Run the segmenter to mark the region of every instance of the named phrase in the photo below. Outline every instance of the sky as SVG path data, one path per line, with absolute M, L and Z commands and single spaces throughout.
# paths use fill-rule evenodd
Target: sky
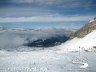
M 16 27 L 16 26 L 18 27 L 23 26 L 21 27 L 26 27 L 26 25 L 28 25 L 27 27 L 29 26 L 34 27 L 39 26 L 43 27 L 50 26 L 48 27 L 52 26 L 54 27 L 55 26 L 66 26 L 64 25 L 71 26 L 77 26 L 75 25 L 80 26 L 86 24 L 89 20 L 94 18 L 96 15 L 96 0 L 0 0 L 0 27 Z

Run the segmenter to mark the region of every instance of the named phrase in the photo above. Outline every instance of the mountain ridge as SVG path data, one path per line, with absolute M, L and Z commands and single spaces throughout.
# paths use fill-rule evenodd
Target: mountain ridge
M 93 19 L 95 20 L 86 24 L 84 25 L 86 26 L 84 26 L 77 31 L 71 34 L 70 38 L 72 39 L 76 37 L 81 38 L 85 37 L 85 36 L 91 32 L 96 29 L 96 19 Z

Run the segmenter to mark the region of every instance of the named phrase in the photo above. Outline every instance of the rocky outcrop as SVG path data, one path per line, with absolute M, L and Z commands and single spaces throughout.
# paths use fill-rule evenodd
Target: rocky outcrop
M 45 39 L 39 39 L 34 41 L 30 41 L 29 39 L 28 43 L 24 44 L 24 46 L 33 47 L 43 47 L 47 48 L 48 47 L 52 47 L 58 45 L 59 45 L 64 42 L 68 40 L 70 38 L 66 36 L 58 36 L 54 37 L 48 38 L 44 40 Z
M 70 37 L 73 38 L 75 37 L 82 38 L 88 34 L 88 33 L 93 32 L 91 31 L 96 29 L 96 21 L 94 17 L 94 21 L 91 22 L 87 24 L 83 27 L 74 33 L 72 33 Z

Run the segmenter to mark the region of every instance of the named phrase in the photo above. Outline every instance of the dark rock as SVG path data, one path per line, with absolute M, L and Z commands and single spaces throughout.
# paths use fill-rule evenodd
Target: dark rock
M 68 40 L 69 38 L 70 37 L 63 36 L 59 37 L 61 36 L 59 36 L 50 38 L 43 40 L 45 39 L 39 39 L 31 42 L 30 40 L 28 43 L 24 44 L 24 46 L 33 47 L 51 47 L 57 45 L 58 45 Z

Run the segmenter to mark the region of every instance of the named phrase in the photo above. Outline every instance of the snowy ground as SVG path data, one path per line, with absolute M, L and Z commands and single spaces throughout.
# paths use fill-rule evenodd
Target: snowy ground
M 96 48 L 93 47 L 96 47 L 96 30 L 93 31 L 87 35 L 83 38 L 75 38 L 66 42 L 56 48 L 59 48 L 63 51 L 61 52 L 66 51 L 78 51 L 80 47 L 80 50 L 87 50 L 92 51 L 96 51 Z
M 77 56 L 78 58 L 78 52 L 61 53 L 57 53 L 57 51 L 55 50 L 39 50 L 39 51 L 23 52 L 12 52 L 0 51 L 0 72 L 96 72 L 96 53 L 94 52 L 82 52 L 81 55 L 81 59 L 82 59 L 87 62 L 88 62 L 89 66 L 85 69 L 80 69 L 81 64 L 72 64 L 72 60 L 76 59 Z
M 23 51 L 22 48 L 20 48 L 21 50 L 18 51 L 14 50 L 10 51 L 4 50 L 0 50 L 0 72 L 96 72 L 96 54 L 92 47 L 95 46 L 96 42 L 96 30 L 92 32 L 83 38 L 81 39 L 75 38 L 62 44 L 62 45 L 57 46 L 50 48 L 52 47 L 45 49 L 29 50 L 25 50 L 25 47 Z M 73 64 L 72 61 L 77 59 L 78 56 L 79 58 L 79 51 L 78 53 L 79 47 L 80 45 L 80 50 L 83 50 L 83 51 L 80 51 L 80 59 L 84 60 L 83 61 L 88 63 L 89 65 L 88 67 L 84 69 L 80 69 L 81 64 Z M 85 52 L 82 48 L 84 48 L 88 50 L 91 48 L 91 51 L 86 51 Z

